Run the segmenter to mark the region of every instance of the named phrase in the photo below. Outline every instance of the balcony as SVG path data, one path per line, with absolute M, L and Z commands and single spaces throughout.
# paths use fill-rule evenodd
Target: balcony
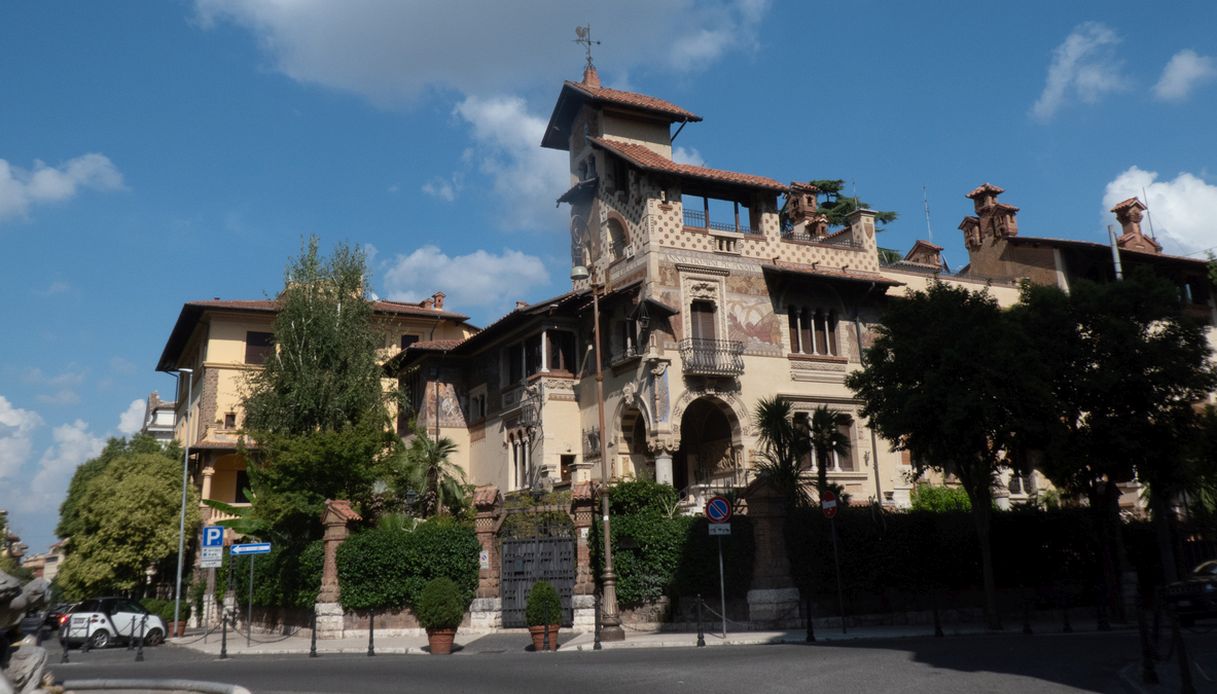
M 686 375 L 705 376 L 737 376 L 743 373 L 743 343 L 739 341 L 692 338 L 687 338 L 678 343 L 683 363 L 683 370 Z
M 684 227 L 704 229 L 711 231 L 727 232 L 743 234 L 759 234 L 759 230 L 750 227 L 747 219 L 740 219 L 739 215 L 735 215 L 734 220 L 726 223 L 708 220 L 709 215 L 703 211 L 684 209 L 683 214 Z
M 814 236 L 805 229 L 787 229 L 782 231 L 781 237 L 783 241 L 788 241 L 813 244 L 830 247 L 859 250 L 864 248 L 863 244 L 854 240 L 852 235 L 841 231 L 825 236 Z

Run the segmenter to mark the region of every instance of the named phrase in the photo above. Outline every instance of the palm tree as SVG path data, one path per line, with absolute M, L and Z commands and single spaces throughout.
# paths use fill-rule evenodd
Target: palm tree
M 829 488 L 827 470 L 833 455 L 846 455 L 851 447 L 849 437 L 842 431 L 842 427 L 849 425 L 849 416 L 842 412 L 830 409 L 826 406 L 820 406 L 813 411 L 809 424 L 808 438 L 810 447 L 814 452 L 817 463 L 817 489 L 820 496 Z
M 465 498 L 467 483 L 464 470 L 451 460 L 457 449 L 457 444 L 448 437 L 431 438 L 423 428 L 416 428 L 413 439 L 404 453 L 404 485 L 421 491 L 422 515 L 427 517 L 459 507 Z
M 792 403 L 779 396 L 769 398 L 762 398 L 757 404 L 754 414 L 761 443 L 761 455 L 757 467 L 758 477 L 768 482 L 784 496 L 791 507 L 807 506 L 809 501 L 801 479 L 801 462 L 809 450 L 809 439 L 794 420 Z

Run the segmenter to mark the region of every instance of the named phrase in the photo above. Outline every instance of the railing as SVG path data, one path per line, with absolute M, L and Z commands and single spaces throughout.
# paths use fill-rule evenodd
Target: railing
M 760 231 L 752 228 L 743 219 L 738 227 L 733 223 L 725 223 L 708 221 L 705 212 L 685 209 L 683 212 L 684 226 L 719 231 L 748 234 L 756 234 Z
M 743 373 L 743 343 L 739 341 L 692 338 L 686 338 L 679 343 L 684 372 L 691 375 L 724 376 L 735 376 Z
M 819 237 L 814 237 L 805 229 L 790 229 L 782 231 L 782 240 L 809 243 L 814 243 L 820 245 L 852 249 L 860 249 L 864 246 L 852 238 L 852 234 L 840 234 L 835 236 Z

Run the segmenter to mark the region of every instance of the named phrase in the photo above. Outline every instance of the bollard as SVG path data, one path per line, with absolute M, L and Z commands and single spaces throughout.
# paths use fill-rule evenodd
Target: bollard
M 935 638 L 943 638 L 945 635 L 942 626 L 939 605 L 937 587 L 932 592 L 932 613 Z
M 369 636 L 367 656 L 371 657 L 375 655 L 374 646 L 374 613 L 369 612 Z
M 127 650 L 130 651 L 134 649 L 135 638 L 136 634 L 136 616 L 132 615 L 129 627 L 129 637 L 127 643 Z
M 317 657 L 316 641 L 317 621 L 315 609 L 314 610 L 311 621 L 311 631 L 310 644 L 309 657 L 313 658 Z
M 601 615 L 600 611 L 601 605 L 601 597 L 598 593 L 594 595 L 594 639 L 593 650 L 602 650 L 601 639 Z
M 91 618 L 84 626 L 84 638 L 81 650 L 82 653 L 88 653 L 90 649 L 91 635 L 89 624 L 91 623 Z
M 704 647 L 705 645 L 702 609 L 702 598 L 699 593 L 697 596 L 697 638 L 696 647 Z
M 220 660 L 228 659 L 227 646 L 227 628 L 228 616 L 227 611 L 222 611 L 221 620 L 222 618 L 222 635 L 221 648 L 219 656 Z
M 135 662 L 144 662 L 144 656 L 143 652 L 146 630 L 147 614 L 140 620 L 140 627 L 138 647 L 136 651 Z M 131 634 L 134 635 L 134 629 Z
M 1142 682 L 1146 684 L 1156 684 L 1160 682 L 1156 671 L 1154 650 L 1150 642 L 1148 630 L 1144 612 L 1144 600 L 1143 596 L 1136 606 L 1138 631 L 1141 645 L 1142 665 L 1141 674 Z
M 816 639 L 814 631 L 814 620 L 812 608 L 812 599 L 809 591 L 806 597 L 806 621 L 807 625 L 806 630 L 805 642 L 810 643 L 816 642 Z
M 61 629 L 60 636 L 60 640 L 62 648 L 61 660 L 60 661 L 61 664 L 69 662 L 69 641 L 71 626 L 71 617 L 69 616 L 66 627 L 66 632 Z

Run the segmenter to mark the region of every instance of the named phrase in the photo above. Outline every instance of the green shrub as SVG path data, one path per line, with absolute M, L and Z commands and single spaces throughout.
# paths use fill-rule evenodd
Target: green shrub
M 621 515 L 651 512 L 667 515 L 671 509 L 675 507 L 678 500 L 676 490 L 671 486 L 647 480 L 631 480 L 612 485 L 610 492 L 610 503 L 612 515 Z
M 245 606 L 249 599 L 250 562 L 254 568 L 253 604 L 258 607 L 275 608 L 312 608 L 320 588 L 324 559 L 324 545 L 322 540 L 315 540 L 301 547 L 283 543 L 275 543 L 270 554 L 238 557 L 234 560 L 225 552 L 222 568 L 217 569 L 217 595 L 222 597 L 227 589 L 229 564 L 233 563 L 233 574 L 235 597 L 240 605 Z
M 151 614 L 160 617 L 167 626 L 173 622 L 174 610 L 174 601 L 151 598 L 146 598 L 139 601 L 142 606 Z M 180 619 L 183 621 L 189 620 L 191 611 L 188 601 L 182 600 L 180 607 Z M 115 625 L 119 628 L 123 628 L 123 625 Z M 139 628 L 137 623 L 136 630 Z
M 454 581 L 467 604 L 477 590 L 480 544 L 472 528 L 443 517 L 437 517 L 420 524 L 411 532 L 394 529 L 370 528 L 354 534 L 339 549 L 337 558 L 340 586 L 340 600 L 345 609 L 358 610 L 397 609 L 417 605 L 424 587 L 432 579 L 442 577 Z
M 469 601 L 455 582 L 445 577 L 437 577 L 426 583 L 414 608 L 415 615 L 426 630 L 440 629 L 455 629 L 460 625 Z
M 526 608 L 526 621 L 528 626 L 543 626 L 560 624 L 562 613 L 561 599 L 557 591 L 549 582 L 541 580 L 533 584 L 527 597 Z
M 914 488 L 911 493 L 911 505 L 913 511 L 950 512 L 962 511 L 966 512 L 971 510 L 971 502 L 965 490 L 961 487 L 953 487 L 919 483 Z

